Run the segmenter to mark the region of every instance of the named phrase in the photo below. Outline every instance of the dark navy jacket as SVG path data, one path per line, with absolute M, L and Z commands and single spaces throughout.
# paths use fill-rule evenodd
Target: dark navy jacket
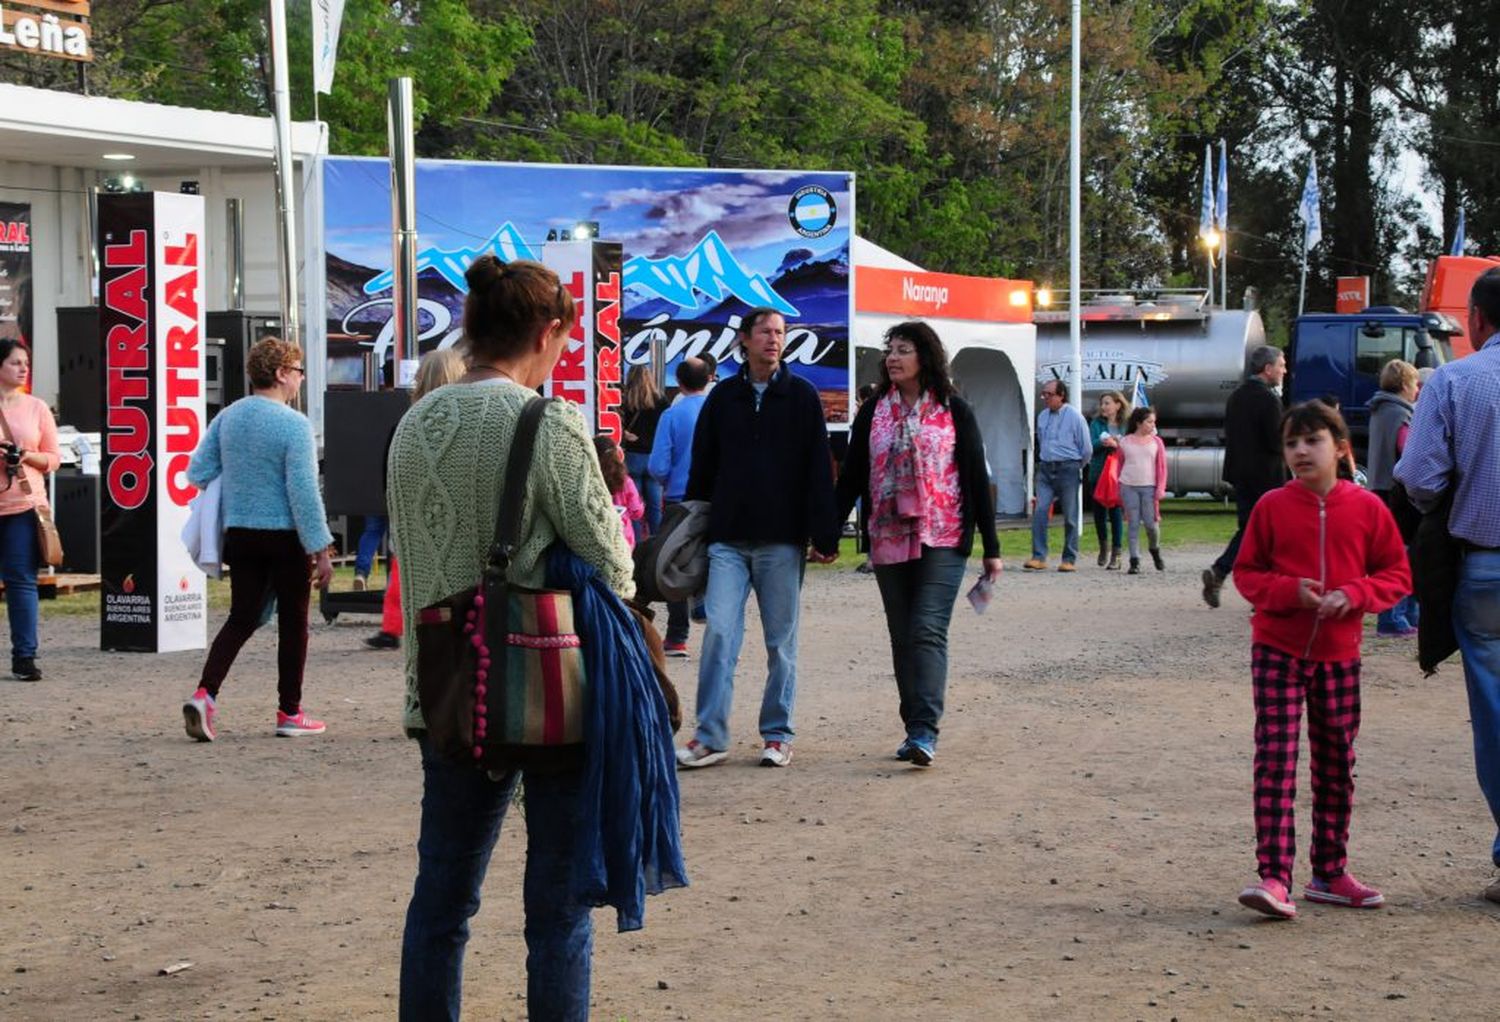
M 810 541 L 821 554 L 836 554 L 840 529 L 836 519 L 831 455 L 821 400 L 815 388 L 782 365 L 770 379 L 758 410 L 746 365 L 734 376 L 719 382 L 710 392 L 697 421 L 686 499 L 710 501 L 708 542 L 786 543 L 801 546 Z

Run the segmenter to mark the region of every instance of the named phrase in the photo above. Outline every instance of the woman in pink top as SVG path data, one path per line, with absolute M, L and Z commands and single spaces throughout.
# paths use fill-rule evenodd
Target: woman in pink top
M 60 462 L 55 421 L 46 403 L 23 391 L 29 375 L 29 351 L 19 340 L 0 340 L 0 415 L 4 416 L 7 436 L 0 434 L 4 470 L 0 485 L 0 575 L 3 579 L 12 646 L 12 676 L 23 681 L 39 681 L 43 677 L 37 665 L 39 611 L 36 578 L 40 560 L 37 538 L 36 507 L 49 507 L 44 474 L 57 470 Z
M 1160 501 L 1165 492 L 1166 474 L 1166 457 L 1164 444 L 1156 432 L 1156 415 L 1150 407 L 1139 407 L 1131 411 L 1126 434 L 1118 444 L 1123 457 L 1119 480 L 1122 503 L 1127 524 L 1130 556 L 1128 574 L 1140 574 L 1139 534 L 1143 524 L 1147 533 L 1149 553 L 1157 570 L 1164 571 L 1164 562 L 1159 547 L 1160 521 Z
M 955 393 L 942 343 L 929 324 L 917 321 L 900 324 L 888 331 L 877 396 L 863 402 L 851 429 L 849 447 L 837 484 L 841 522 L 861 497 L 869 511 L 870 557 L 885 609 L 906 738 L 895 757 L 925 767 L 934 761 L 945 697 L 948 627 L 977 527 L 983 542 L 983 575 L 993 583 L 1002 570 L 988 468 L 977 422 L 971 408 Z

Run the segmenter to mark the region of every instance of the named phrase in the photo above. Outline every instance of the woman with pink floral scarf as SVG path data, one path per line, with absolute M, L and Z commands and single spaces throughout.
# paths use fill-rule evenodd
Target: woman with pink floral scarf
M 941 339 L 927 323 L 912 320 L 888 330 L 877 395 L 862 405 L 851 429 L 849 447 L 837 485 L 841 521 L 861 497 L 869 509 L 869 549 L 888 624 L 902 720 L 907 734 L 895 757 L 923 768 L 934 763 L 946 689 L 948 627 L 977 529 L 983 545 L 983 576 L 992 583 L 1002 571 L 988 465 L 978 425 L 971 407 L 955 393 Z

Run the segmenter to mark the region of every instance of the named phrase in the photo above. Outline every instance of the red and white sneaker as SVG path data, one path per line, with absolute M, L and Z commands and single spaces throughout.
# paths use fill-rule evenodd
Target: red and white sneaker
M 1296 908 L 1284 883 L 1275 878 L 1264 878 L 1245 888 L 1238 897 L 1240 904 L 1273 917 L 1288 919 L 1296 917 Z
M 1308 901 L 1354 908 L 1373 908 L 1384 904 L 1384 897 L 1379 891 L 1359 881 L 1350 874 L 1346 873 L 1327 881 L 1315 878 L 1304 887 L 1304 895 Z
M 288 715 L 278 709 L 275 732 L 277 736 L 286 737 L 323 734 L 327 728 L 323 721 L 310 717 L 305 711 L 300 709 L 295 715 Z
M 714 750 L 694 739 L 689 741 L 685 747 L 676 750 L 676 757 L 679 767 L 690 769 L 712 766 L 722 762 L 728 758 L 728 750 Z
M 216 704 L 214 698 L 203 687 L 199 687 L 183 705 L 182 710 L 186 732 L 189 737 L 201 742 L 213 742 L 216 737 L 215 721 L 216 713 Z
M 790 743 L 779 741 L 766 741 L 764 745 L 760 763 L 762 767 L 784 767 L 789 765 L 792 759 L 792 747 Z

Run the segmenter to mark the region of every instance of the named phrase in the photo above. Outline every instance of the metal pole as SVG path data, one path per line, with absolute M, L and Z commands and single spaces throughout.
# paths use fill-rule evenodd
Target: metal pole
M 1206 306 L 1211 308 L 1215 297 L 1214 274 L 1214 251 L 1213 247 L 1206 244 L 1205 249 L 1208 266 L 1208 290 Z
M 392 320 L 395 328 L 395 354 L 398 359 L 413 362 L 418 358 L 416 267 L 417 235 L 415 213 L 414 118 L 413 80 L 409 77 L 391 78 L 388 85 L 388 142 L 390 151 L 393 266 L 394 283 Z M 395 379 L 398 387 L 403 385 L 398 361 Z
M 1228 310 L 1227 291 L 1227 240 L 1228 236 L 1227 211 L 1227 169 L 1220 171 L 1226 175 L 1226 207 L 1224 211 L 1224 222 L 1220 224 L 1221 237 L 1220 242 L 1220 270 L 1221 308 Z M 1227 168 L 1227 142 L 1221 138 L 1220 145 L 1220 158 L 1221 168 Z
M 295 189 L 293 185 L 286 33 L 285 0 L 268 0 L 274 99 L 275 143 L 275 176 L 278 208 L 280 287 L 283 339 L 301 346 L 301 336 L 296 274 Z
M 1081 61 L 1081 0 L 1072 0 L 1070 151 L 1070 216 L 1069 239 L 1070 306 L 1069 321 L 1071 345 L 1071 365 L 1070 370 L 1072 403 L 1082 411 L 1083 406 L 1081 324 L 1081 119 L 1080 105 Z
M 244 309 L 244 216 L 242 201 L 237 198 L 227 198 L 226 203 L 226 223 L 228 239 L 227 288 L 227 307 L 231 310 L 240 311 Z
M 1302 259 L 1301 276 L 1301 282 L 1299 292 L 1298 315 L 1301 316 L 1304 310 L 1308 258 L 1306 242 L 1304 237 L 1304 250 Z

